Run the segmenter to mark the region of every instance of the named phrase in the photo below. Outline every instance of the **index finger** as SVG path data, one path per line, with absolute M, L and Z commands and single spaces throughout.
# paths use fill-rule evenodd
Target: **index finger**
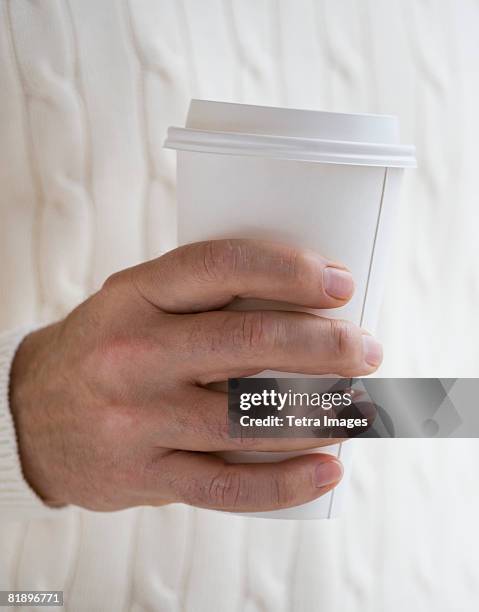
M 345 266 L 340 263 L 331 261 L 311 251 L 267 241 L 233 239 L 193 243 L 171 251 L 161 257 L 130 269 L 135 286 L 144 298 L 164 311 L 178 313 L 197 312 L 221 308 L 237 297 L 281 301 L 309 308 L 335 308 L 343 305 L 351 298 L 354 288 L 352 276 Z

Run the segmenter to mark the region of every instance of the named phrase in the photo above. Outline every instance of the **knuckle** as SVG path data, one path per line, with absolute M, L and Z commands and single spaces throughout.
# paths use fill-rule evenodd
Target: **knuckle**
M 135 338 L 116 333 L 110 333 L 106 337 L 98 339 L 96 344 L 83 359 L 80 365 L 83 374 L 90 382 L 90 387 L 95 388 L 98 393 L 108 401 L 108 399 L 128 397 L 133 389 L 131 385 L 132 380 L 138 380 L 140 373 L 144 374 L 153 348 L 152 339 L 139 335 Z
M 258 311 L 242 312 L 239 321 L 233 328 L 231 332 L 231 341 L 234 347 L 250 354 L 257 354 L 271 347 L 275 342 L 276 331 L 274 326 L 262 312 Z
M 110 480 L 118 484 L 132 483 L 136 480 L 138 463 L 135 457 L 128 459 L 124 451 L 134 439 L 135 433 L 141 426 L 141 412 L 133 405 L 113 405 L 101 405 L 101 409 L 95 411 L 95 430 L 91 435 L 96 448 L 96 464 L 99 470 L 105 469 Z
M 320 274 L 320 270 L 317 258 L 309 252 L 303 250 L 292 248 L 281 249 L 278 257 L 275 258 L 275 264 L 272 271 L 276 274 L 281 276 L 283 282 L 290 283 L 299 291 L 303 291 L 310 295 L 312 293 L 317 294 L 318 275 Z
M 191 410 L 187 411 L 187 416 L 184 417 L 183 430 L 187 428 L 188 430 L 193 431 L 200 432 L 208 442 L 214 445 L 223 444 L 226 446 L 231 440 L 229 434 L 229 426 L 228 413 L 225 399 L 225 407 L 224 411 L 219 418 L 204 418 L 200 417 L 200 421 L 197 415 L 203 415 L 206 413 L 205 408 L 209 408 L 203 401 L 190 403 Z
M 283 341 L 282 336 L 281 325 L 266 313 L 259 311 L 215 312 L 214 320 L 193 322 L 188 329 L 187 338 L 189 346 L 197 347 L 203 356 L 211 354 L 221 354 L 228 358 L 233 354 L 246 360 L 267 354 Z
M 145 357 L 152 351 L 154 347 L 152 339 L 142 335 L 138 335 L 134 337 L 124 334 L 113 334 L 98 346 L 98 362 L 106 367 L 112 372 L 119 369 L 122 373 L 124 367 L 129 367 L 143 361 Z
M 206 483 L 199 479 L 190 479 L 181 483 L 175 482 L 176 496 L 184 502 L 190 505 L 202 507 L 209 507 L 221 509 L 233 509 L 239 506 L 248 495 L 246 489 L 245 481 L 238 470 L 228 466 L 215 473 Z
M 222 470 L 212 477 L 207 490 L 207 494 L 209 503 L 218 508 L 228 509 L 237 507 L 248 497 L 247 488 L 245 485 L 245 481 L 242 477 L 239 471 L 230 468 Z
M 335 320 L 331 319 L 329 325 L 330 325 L 329 332 L 332 343 L 335 356 L 339 361 L 351 361 L 357 359 L 359 332 L 355 325 L 348 321 L 342 320 Z
M 285 251 L 282 255 L 280 265 L 281 263 L 281 271 L 285 274 L 288 279 L 295 281 L 302 281 L 303 279 L 304 263 L 302 253 L 296 249 L 290 248 Z
M 295 491 L 286 478 L 280 474 L 275 474 L 271 476 L 270 483 L 270 495 L 271 503 L 277 507 L 286 507 L 294 505 L 297 500 L 296 499 Z
M 198 274 L 201 280 L 217 282 L 222 282 L 229 276 L 235 274 L 240 265 L 241 255 L 241 247 L 230 240 L 223 240 L 219 241 L 210 241 L 201 243 L 199 257 L 197 258 L 198 266 Z
M 125 279 L 125 271 L 121 270 L 114 273 L 107 277 L 102 286 L 102 289 L 110 290 L 111 289 L 116 289 L 118 286 L 123 284 Z
M 222 510 L 234 510 L 240 508 L 258 508 L 262 507 L 277 508 L 291 507 L 298 503 L 297 487 L 287 478 L 280 474 L 271 475 L 261 486 L 253 486 L 253 482 L 232 465 L 228 465 L 212 475 L 206 483 L 199 479 L 190 479 L 180 483 L 175 480 L 174 487 L 176 499 L 193 506 L 214 508 Z

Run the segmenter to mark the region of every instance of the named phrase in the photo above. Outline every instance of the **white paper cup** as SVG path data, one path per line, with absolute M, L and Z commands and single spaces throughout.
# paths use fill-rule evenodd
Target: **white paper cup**
M 353 299 L 340 309 L 315 311 L 324 316 L 346 318 L 374 333 L 381 300 L 403 168 L 415 166 L 414 146 L 399 145 L 399 126 L 397 118 L 390 116 L 334 113 L 192 100 L 185 128 L 170 127 L 165 146 L 177 150 L 178 239 L 180 244 L 220 238 L 246 238 L 269 239 L 311 249 L 347 265 L 353 274 L 356 288 Z M 319 449 L 340 457 L 345 467 L 344 478 L 335 489 L 317 500 L 295 508 L 253 515 L 271 518 L 331 518 L 340 514 L 350 470 L 352 441 Z M 230 462 L 277 461 L 297 453 L 264 453 L 242 452 L 221 454 Z M 289 305 L 267 302 L 243 301 L 234 308 L 296 308 Z M 274 376 L 289 376 L 283 372 Z

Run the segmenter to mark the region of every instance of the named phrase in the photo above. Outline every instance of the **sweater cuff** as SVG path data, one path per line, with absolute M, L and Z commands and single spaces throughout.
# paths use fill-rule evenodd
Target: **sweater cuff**
M 17 519 L 34 518 L 56 515 L 64 509 L 53 509 L 45 505 L 28 484 L 24 478 L 22 472 L 15 429 L 9 406 L 9 386 L 11 366 L 17 349 L 26 335 L 35 329 L 34 325 L 0 334 L 0 520 L 7 518 Z

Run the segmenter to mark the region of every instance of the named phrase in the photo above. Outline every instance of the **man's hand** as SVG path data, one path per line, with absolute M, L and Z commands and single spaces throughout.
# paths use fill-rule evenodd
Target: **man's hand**
M 289 440 L 230 439 L 228 435 L 226 394 L 204 388 L 209 383 L 256 373 L 265 369 L 346 376 L 366 375 L 374 371 L 381 361 L 381 348 L 371 337 L 353 324 L 300 312 L 266 311 L 237 312 L 220 310 L 236 297 L 277 300 L 311 308 L 333 308 L 345 304 L 354 290 L 351 276 L 344 267 L 307 252 L 268 242 L 237 240 L 198 243 L 179 248 L 155 260 L 112 275 L 98 292 L 73 311 L 65 320 L 29 335 L 21 345 L 13 362 L 11 381 L 11 401 L 25 477 L 41 497 L 51 505 L 73 504 L 96 510 L 114 510 L 137 505 L 159 505 L 176 502 L 223 510 L 262 511 L 297 505 L 318 497 L 336 485 L 342 474 L 341 464 L 328 454 L 313 453 L 276 463 L 230 465 L 210 452 L 226 450 L 288 450 L 317 447 L 320 440 Z

